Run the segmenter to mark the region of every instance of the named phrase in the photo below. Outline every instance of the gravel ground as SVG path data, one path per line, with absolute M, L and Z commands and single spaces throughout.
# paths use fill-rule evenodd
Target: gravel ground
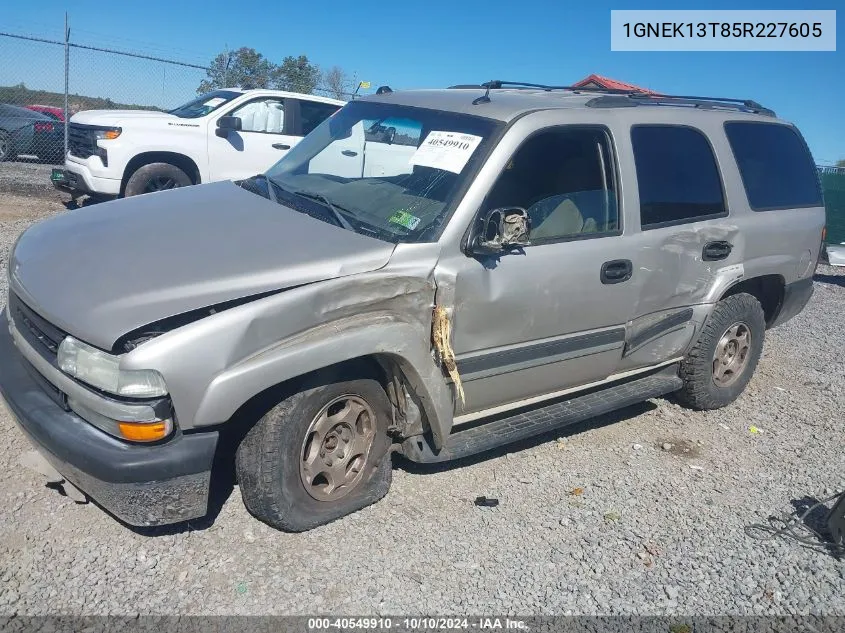
M 6 194 L 23 195 L 42 197 L 55 191 L 50 181 L 50 175 L 53 165 L 34 160 L 21 159 L 14 162 L 0 162 L 0 193 Z M 6 202 L 0 202 L 0 207 L 6 207 Z
M 80 505 L 50 489 L 16 461 L 30 447 L 4 407 L 0 406 L 0 594 L 0 613 L 35 614 L 412 614 L 484 613 L 551 614 L 845 614 L 845 565 L 831 556 L 784 541 L 758 542 L 745 535 L 743 526 L 843 488 L 841 411 L 845 408 L 845 333 L 840 322 L 845 306 L 845 269 L 819 268 L 812 305 L 794 320 L 768 334 L 763 358 L 754 379 L 740 401 L 720 412 L 692 413 L 659 399 L 572 430 L 450 467 L 418 467 L 398 460 L 392 491 L 382 502 L 336 523 L 299 535 L 276 532 L 247 515 L 236 488 L 213 519 L 177 528 L 140 533 L 126 528 L 92 505 Z M 4 303 L 7 253 L 17 234 L 30 223 L 62 209 L 58 196 L 37 199 L 0 196 L 0 249 Z M 476 508 L 471 501 L 480 494 L 500 498 L 498 508 Z

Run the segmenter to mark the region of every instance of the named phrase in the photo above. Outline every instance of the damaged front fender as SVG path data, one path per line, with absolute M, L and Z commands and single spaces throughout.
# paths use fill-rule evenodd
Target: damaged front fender
M 154 367 L 164 375 L 181 428 L 205 427 L 226 422 L 246 401 L 266 389 L 302 375 L 349 360 L 368 356 L 389 361 L 401 371 L 403 380 L 416 399 L 438 447 L 451 430 L 454 407 L 452 391 L 431 351 L 431 331 L 435 284 L 421 271 L 392 271 L 384 270 L 302 286 L 226 310 L 150 340 L 126 355 L 125 367 Z

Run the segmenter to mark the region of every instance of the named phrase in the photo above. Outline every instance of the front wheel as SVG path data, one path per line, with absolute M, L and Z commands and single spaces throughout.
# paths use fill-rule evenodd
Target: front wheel
M 390 404 L 381 385 L 373 379 L 358 379 L 311 386 L 285 399 L 268 412 L 246 435 L 236 454 L 236 472 L 244 504 L 253 515 L 275 528 L 295 532 L 307 530 L 354 512 L 377 501 L 387 493 L 392 479 L 392 468 L 387 431 L 390 418 Z
M 169 163 L 151 163 L 138 168 L 127 181 L 124 193 L 126 197 L 192 185 L 192 181 L 183 170 Z
M 761 355 L 765 333 L 765 319 L 761 305 L 755 297 L 746 293 L 739 293 L 719 301 L 701 332 L 698 339 L 681 364 L 680 376 L 684 382 L 682 389 L 676 394 L 681 403 L 694 409 L 703 410 L 717 409 L 732 403 L 744 390 L 751 378 Z

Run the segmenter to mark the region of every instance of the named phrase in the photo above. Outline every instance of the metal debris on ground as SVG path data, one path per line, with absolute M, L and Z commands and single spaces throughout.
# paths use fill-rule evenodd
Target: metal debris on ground
M 474 504 L 480 507 L 497 507 L 499 504 L 499 499 L 495 498 L 489 498 L 485 496 L 480 496 L 475 499 Z

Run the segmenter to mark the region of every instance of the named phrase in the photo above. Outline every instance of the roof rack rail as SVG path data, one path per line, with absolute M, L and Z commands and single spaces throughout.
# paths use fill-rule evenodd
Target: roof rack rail
M 616 89 L 597 87 L 547 85 L 534 83 L 493 80 L 476 87 L 492 90 L 508 87 L 518 88 L 532 88 L 548 91 L 564 90 L 579 93 L 597 93 L 610 96 L 595 98 L 586 104 L 591 107 L 623 107 L 637 104 L 627 100 L 632 99 L 646 103 L 684 105 L 699 107 L 705 107 L 709 104 L 715 107 L 735 107 L 735 109 L 771 116 L 775 116 L 775 112 L 752 100 L 717 97 L 663 94 L 646 93 L 638 90 Z M 474 86 L 459 86 L 469 88 Z
M 614 89 L 598 87 L 583 87 L 567 85 L 551 85 L 523 82 L 517 82 L 497 80 L 492 80 L 481 85 L 482 88 L 499 89 L 507 87 L 520 88 L 534 88 L 547 91 L 560 90 L 565 90 L 581 92 L 591 92 L 615 94 L 633 94 L 637 93 L 636 91 L 620 89 Z
M 589 107 L 605 108 L 620 107 L 630 107 L 647 104 L 656 105 L 676 105 L 689 106 L 703 109 L 726 108 L 768 116 L 776 116 L 775 112 L 752 100 L 746 100 L 726 98 L 677 95 L 669 95 L 629 94 L 627 95 L 610 95 L 598 97 L 588 101 L 585 105 Z

